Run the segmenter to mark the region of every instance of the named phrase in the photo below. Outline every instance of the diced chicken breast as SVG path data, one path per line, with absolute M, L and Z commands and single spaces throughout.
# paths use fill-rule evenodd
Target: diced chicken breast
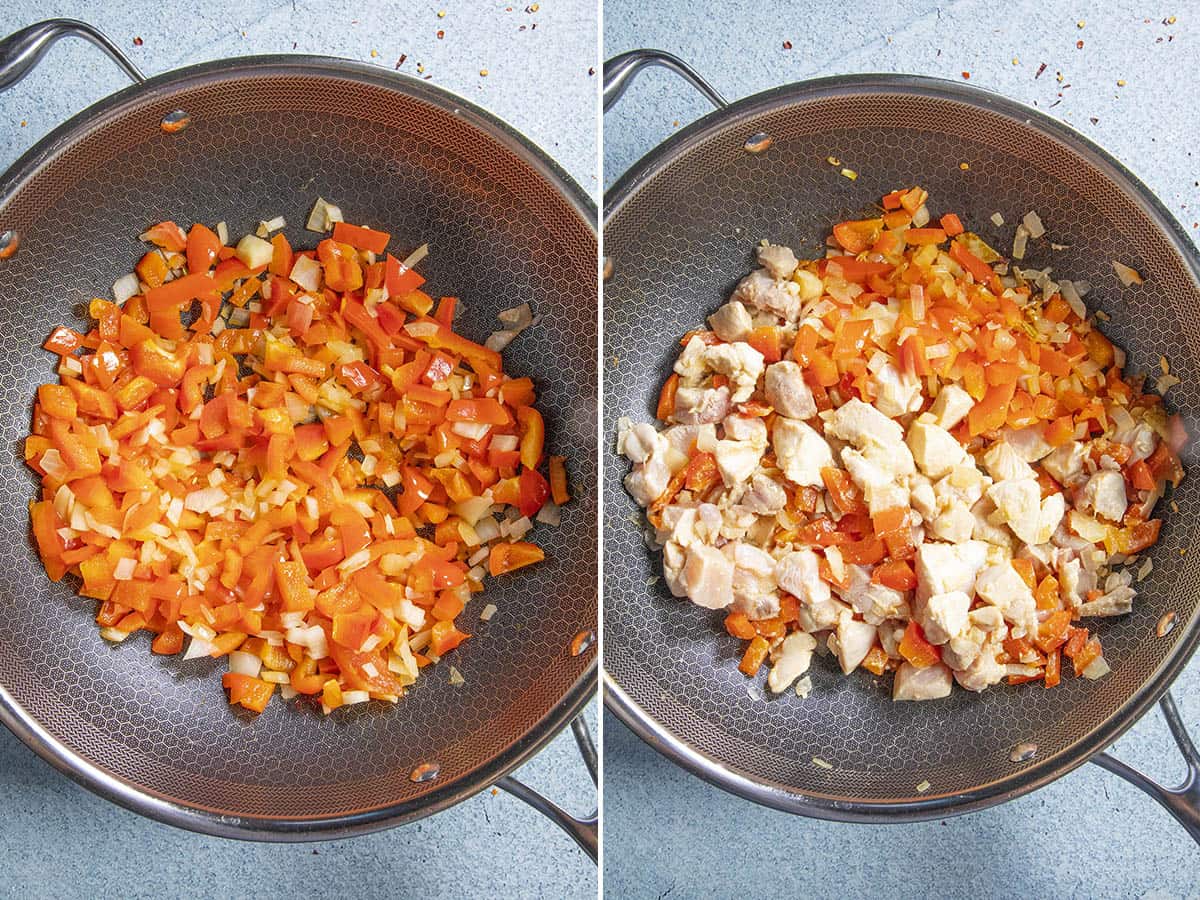
M 938 515 L 938 503 L 932 484 L 929 479 L 922 475 L 914 475 L 910 480 L 910 504 L 922 517 L 927 523 Z
M 791 282 L 776 281 L 766 269 L 759 269 L 752 272 L 740 281 L 733 292 L 732 299 L 740 301 L 749 306 L 772 313 L 788 321 L 794 320 L 799 317 L 801 306 L 798 286 Z
M 708 346 L 700 336 L 693 336 L 685 346 L 676 361 L 673 368 L 686 385 L 696 384 L 706 378 L 708 367 L 706 358 Z
M 968 614 L 972 601 L 969 595 L 961 591 L 953 591 L 946 593 L 933 595 L 925 602 L 920 623 L 927 639 L 934 644 L 944 644 L 965 631 L 968 626 Z
M 991 517 L 996 511 L 995 504 L 986 498 L 982 498 L 971 509 L 975 522 L 972 534 L 974 539 L 986 542 L 990 546 L 1002 547 L 1009 551 L 1010 555 L 1016 539 L 1008 529 L 1001 525 L 992 524 Z
M 731 384 L 731 401 L 736 404 L 744 402 L 750 398 L 764 369 L 764 359 L 762 353 L 746 343 L 738 342 L 709 347 L 705 354 L 705 361 L 709 368 L 728 377 Z
M 663 572 L 664 580 L 672 594 L 677 597 L 683 597 L 687 595 L 687 589 L 683 575 L 687 560 L 687 551 L 677 543 L 669 542 L 663 546 Z
M 776 563 L 775 578 L 779 588 L 795 596 L 801 605 L 801 627 L 808 631 L 815 631 L 835 627 L 840 613 L 847 608 L 833 599 L 829 585 L 820 578 L 818 557 L 812 550 L 803 549 L 788 553 Z
M 949 384 L 943 386 L 934 401 L 929 411 L 932 415 L 937 425 L 947 430 L 951 430 L 961 422 L 968 414 L 975 404 L 970 394 L 957 385 Z
M 643 463 L 656 452 L 661 452 L 667 445 L 666 439 L 652 425 L 645 423 L 638 423 L 619 433 L 617 451 L 624 455 L 634 463 Z
M 779 655 L 768 674 L 767 683 L 768 689 L 774 693 L 781 693 L 789 688 L 796 679 L 807 672 L 810 665 L 813 652 L 816 647 L 816 640 L 808 633 L 796 630 L 783 639 Z
M 1002 612 L 994 606 L 982 606 L 969 612 L 970 625 L 987 633 L 999 633 L 1005 626 Z
M 968 669 L 976 660 L 987 637 L 986 633 L 979 628 L 969 625 L 962 632 L 950 638 L 948 642 L 941 646 L 941 658 L 943 663 L 957 672 Z
M 907 444 L 919 469 L 930 479 L 939 479 L 946 475 L 953 469 L 968 463 L 968 457 L 961 444 L 946 430 L 936 425 L 917 421 L 911 425 L 907 438 Z
M 730 415 L 724 421 L 725 437 L 730 440 L 746 442 L 766 448 L 768 439 L 768 433 L 766 425 L 761 418 L 736 415 Z
M 672 418 L 675 422 L 689 425 L 717 423 L 725 419 L 729 412 L 731 404 L 731 395 L 728 387 L 710 388 L 687 387 L 681 386 L 676 389 L 675 403 Z
M 721 550 L 734 566 L 732 588 L 735 607 L 752 619 L 768 618 L 778 613 L 779 599 L 776 592 L 775 559 L 759 547 L 740 541 L 727 543 Z
M 893 473 L 886 471 L 858 451 L 846 446 L 842 451 L 842 460 L 852 479 L 861 490 L 868 504 L 870 515 L 876 515 L 885 510 L 908 505 L 909 493 L 896 479 Z
M 792 250 L 788 247 L 780 245 L 766 244 L 757 248 L 757 256 L 759 264 L 765 268 L 774 279 L 781 280 L 790 278 L 797 268 L 798 262 Z
M 688 457 L 692 456 L 693 450 L 704 452 L 712 452 L 717 440 L 715 424 L 710 423 L 699 425 L 674 425 L 664 429 L 661 433 L 673 451 Z
M 732 440 L 718 440 L 715 449 L 716 464 L 726 487 L 731 487 L 747 480 L 759 465 L 765 449 L 752 443 Z
M 991 482 L 977 470 L 973 461 L 969 457 L 963 465 L 957 466 L 932 486 L 940 507 L 945 508 L 951 505 L 963 505 L 971 508 L 981 498 Z
M 1041 523 L 1041 493 L 1037 480 L 1027 478 L 994 483 L 987 491 L 987 496 L 996 506 L 998 519 L 1009 526 L 1018 537 L 1027 543 L 1040 543 L 1038 539 Z
M 1025 461 L 1014 447 L 1006 441 L 1002 440 L 993 444 L 984 455 L 983 460 L 985 469 L 993 480 L 997 482 L 1009 480 L 1036 479 L 1036 473 L 1030 465 Z
M 749 313 L 741 302 L 736 300 L 731 300 L 709 317 L 708 321 L 714 333 L 721 339 L 728 342 L 734 342 L 744 340 L 749 334 L 753 328 L 753 322 Z
M 892 417 L 899 417 L 919 410 L 923 403 L 922 382 L 917 376 L 901 371 L 889 362 L 871 377 L 876 393 L 874 405 L 883 414 Z
M 1043 544 L 1048 542 L 1057 529 L 1066 511 L 1065 499 L 1061 493 L 1055 493 L 1042 500 L 1039 529 L 1036 538 L 1031 544 Z
M 849 674 L 857 668 L 876 641 L 877 632 L 875 626 L 856 620 L 848 611 L 841 614 L 837 628 L 837 654 L 840 666 L 844 674 Z
M 849 443 L 861 450 L 864 446 L 903 444 L 904 434 L 901 426 L 871 405 L 857 398 L 852 398 L 836 410 L 829 418 L 827 425 L 828 433 Z
M 766 370 L 764 389 L 767 401 L 779 414 L 796 419 L 808 419 L 816 414 L 817 408 L 811 391 L 803 378 L 803 370 L 796 362 L 785 360 L 769 365 Z
M 925 543 L 917 550 L 916 563 L 916 573 L 918 582 L 917 595 L 923 600 L 938 594 L 944 594 L 958 591 L 969 595 L 974 592 L 976 578 L 986 559 L 986 543 L 970 540 L 960 544 Z
M 1145 459 L 1152 455 L 1158 444 L 1157 436 L 1151 427 L 1143 423 L 1139 423 L 1135 428 L 1132 437 L 1127 442 L 1131 449 L 1131 454 L 1128 462 L 1132 464 Z
M 1024 428 L 1006 430 L 1002 432 L 1004 439 L 1017 453 L 1025 462 L 1034 462 L 1043 458 L 1052 452 L 1054 448 L 1045 441 L 1043 428 L 1040 424 Z
M 767 675 L 767 689 L 776 694 L 780 694 L 790 688 L 795 680 L 807 672 L 812 661 L 812 651 L 817 648 L 816 638 L 804 631 L 794 631 L 784 639 L 779 654 Z
M 930 533 L 936 538 L 951 543 L 962 543 L 968 540 L 973 536 L 976 523 L 975 518 L 970 509 L 962 504 L 956 503 L 948 506 L 933 519 L 929 524 Z
M 1001 681 L 1005 675 L 1005 668 L 996 661 L 996 645 L 989 641 L 983 647 L 972 663 L 963 671 L 954 673 L 954 678 L 962 688 L 975 692 L 981 691 Z
M 749 487 L 740 500 L 740 504 L 757 515 L 764 516 L 770 516 L 783 509 L 787 502 L 787 493 L 779 484 L 763 473 L 758 473 L 752 477 Z
M 646 507 L 655 501 L 666 489 L 671 477 L 671 470 L 661 456 L 655 455 L 644 462 L 637 464 L 624 480 L 625 488 L 641 506 Z
M 1072 441 L 1057 448 L 1042 460 L 1042 466 L 1048 474 L 1061 484 L 1065 486 L 1070 485 L 1083 471 L 1087 447 L 1083 443 Z
M 848 585 L 838 589 L 838 595 L 865 619 L 869 624 L 876 625 L 888 619 L 908 616 L 909 609 L 903 593 L 871 581 L 871 566 L 851 565 L 846 567 Z
M 733 585 L 734 573 L 734 563 L 719 549 L 706 545 L 695 545 L 688 550 L 687 560 L 682 573 L 682 584 L 693 603 L 709 609 L 721 609 L 730 606 L 734 601 Z
M 979 574 L 976 584 L 976 592 L 978 597 L 1000 610 L 1004 617 L 1012 626 L 1013 637 L 1024 637 L 1028 635 L 1036 635 L 1038 626 L 1036 604 L 1031 590 L 1014 567 L 1010 563 L 988 566 Z
M 834 466 L 832 451 L 825 439 L 812 428 L 802 421 L 777 416 L 772 432 L 772 443 L 778 465 L 788 479 L 797 485 L 818 487 L 823 484 L 820 473 L 820 469 Z
M 906 661 L 897 670 L 894 678 L 893 693 L 893 701 L 915 701 L 939 699 L 949 696 L 953 683 L 953 674 L 949 668 L 939 663 L 919 669 Z
M 1100 470 L 1091 476 L 1084 486 L 1077 501 L 1080 508 L 1092 510 L 1099 516 L 1112 522 L 1120 522 L 1124 516 L 1127 508 L 1127 501 L 1125 479 L 1119 472 Z
M 1096 588 L 1096 576 L 1091 572 L 1083 569 L 1080 560 L 1073 556 L 1069 558 L 1061 558 L 1057 569 L 1060 588 L 1060 594 L 1065 604 L 1072 608 L 1077 608 L 1083 603 L 1087 593 Z

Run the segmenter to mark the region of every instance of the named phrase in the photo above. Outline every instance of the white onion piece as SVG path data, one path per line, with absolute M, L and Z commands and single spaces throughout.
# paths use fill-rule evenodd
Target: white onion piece
M 210 642 L 199 637 L 193 636 L 190 641 L 188 648 L 184 655 L 183 660 L 187 660 L 204 657 L 210 657 L 211 653 L 214 648 Z
M 1096 680 L 1108 674 L 1112 670 L 1102 654 L 1094 660 L 1083 670 L 1082 675 L 1090 680 Z
M 401 264 L 405 268 L 410 269 L 423 260 L 429 253 L 429 247 L 427 243 L 415 249 Z
M 317 292 L 320 288 L 321 270 L 320 264 L 308 257 L 298 256 L 295 261 L 289 276 L 294 282 L 307 291 Z
M 229 672 L 257 678 L 261 670 L 262 662 L 258 656 L 244 651 L 236 650 L 229 653 Z
M 139 293 L 140 288 L 137 276 L 131 273 L 121 277 L 115 281 L 112 287 L 112 293 L 115 301 L 118 305 L 122 305 L 128 300 Z

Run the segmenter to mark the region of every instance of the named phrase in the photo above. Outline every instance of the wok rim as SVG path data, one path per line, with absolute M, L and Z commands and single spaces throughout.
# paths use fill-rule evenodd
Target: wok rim
M 598 653 L 572 685 L 531 729 L 501 752 L 422 797 L 357 812 L 308 818 L 229 815 L 215 809 L 183 803 L 152 792 L 104 769 L 68 748 L 17 702 L 4 685 L 0 683 L 0 720 L 19 740 L 57 770 L 99 796 L 129 810 L 168 825 L 203 834 L 250 841 L 295 842 L 338 839 L 388 829 L 438 813 L 490 787 L 536 755 L 582 711 L 598 689 Z M 153 99 L 163 101 L 188 88 L 268 75 L 326 76 L 384 88 L 436 106 L 489 135 L 529 166 L 564 199 L 598 242 L 597 205 L 575 180 L 541 148 L 509 123 L 455 92 L 403 73 L 393 72 L 355 60 L 312 54 L 268 54 L 213 60 L 169 70 L 107 96 L 80 111 L 45 135 L 0 175 L 0 210 L 7 206 L 18 191 L 44 167 L 108 117 L 119 114 L 127 105 Z
M 602 672 L 604 705 L 628 728 L 662 755 L 710 784 L 762 806 L 819 819 L 865 823 L 897 823 L 929 820 L 981 810 L 1033 792 L 1084 764 L 1111 745 L 1160 700 L 1200 646 L 1200 606 L 1164 660 L 1111 716 L 1056 755 L 1034 760 L 1031 765 L 965 792 L 933 796 L 919 800 L 870 800 L 833 795 L 768 781 L 732 766 L 700 750 L 662 724 L 629 696 L 606 668 Z M 748 96 L 703 116 L 643 155 L 605 194 L 603 228 L 635 198 L 642 186 L 685 153 L 704 144 L 716 131 L 796 102 L 861 94 L 899 93 L 957 103 L 1011 117 L 1076 151 L 1128 194 L 1172 245 L 1200 290 L 1200 251 L 1164 203 L 1132 172 L 1093 140 L 1045 113 L 990 90 L 935 77 L 892 73 L 858 73 L 820 77 L 786 84 Z M 605 451 L 605 464 L 612 464 L 613 449 Z

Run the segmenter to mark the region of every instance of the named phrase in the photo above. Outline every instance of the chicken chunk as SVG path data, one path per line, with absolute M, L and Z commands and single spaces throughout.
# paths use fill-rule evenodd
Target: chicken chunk
M 857 398 L 852 398 L 836 410 L 829 418 L 827 429 L 830 434 L 851 444 L 860 450 L 867 446 L 891 445 L 898 444 L 903 446 L 904 434 L 901 426 L 871 405 Z
M 728 387 L 710 388 L 689 387 L 679 386 L 676 391 L 675 401 L 672 417 L 674 422 L 689 425 L 720 423 L 729 414 L 731 403 L 731 395 Z
M 736 300 L 732 300 L 718 309 L 708 320 L 713 332 L 721 339 L 728 342 L 734 342 L 744 340 L 749 334 L 753 328 L 753 323 L 750 315 L 743 304 Z
M 1044 439 L 1044 429 L 1040 424 L 1020 429 L 1012 429 L 1002 432 L 1005 442 L 1010 445 L 1025 462 L 1035 462 L 1050 454 L 1054 448 Z
M 946 430 L 936 425 L 917 421 L 910 427 L 907 438 L 907 444 L 919 469 L 930 479 L 940 479 L 955 468 L 965 465 L 969 462 L 966 452 L 958 441 Z
M 954 678 L 962 688 L 975 692 L 979 692 L 1001 681 L 1005 675 L 1005 668 L 996 661 L 996 644 L 990 641 L 983 646 L 973 662 L 965 670 L 954 673 Z
M 820 472 L 821 468 L 834 467 L 832 451 L 823 437 L 804 422 L 784 417 L 777 417 L 772 432 L 772 442 L 778 465 L 789 480 L 797 485 L 818 487 L 823 484 Z
M 922 382 L 917 376 L 899 370 L 889 362 L 871 377 L 876 395 L 874 402 L 877 409 L 886 416 L 899 417 L 919 410 L 923 403 Z
M 1037 634 L 1038 625 L 1036 604 L 1032 592 L 1022 577 L 1010 563 L 987 566 L 979 575 L 976 584 L 976 592 L 979 598 L 997 608 L 1012 626 L 1013 637 L 1023 637 Z
M 1083 471 L 1087 447 L 1082 443 L 1073 440 L 1057 448 L 1042 460 L 1042 466 L 1048 474 L 1061 484 L 1068 487 Z
M 984 467 L 993 480 L 997 482 L 1011 480 L 1036 479 L 1036 473 L 1011 444 L 1004 440 L 995 442 L 983 456 Z
M 906 661 L 897 670 L 894 678 L 893 693 L 893 701 L 915 701 L 940 699 L 950 695 L 953 683 L 953 674 L 949 668 L 939 662 L 925 668 L 918 668 Z
M 731 487 L 747 480 L 758 466 L 765 450 L 765 446 L 757 446 L 753 443 L 733 440 L 718 440 L 714 452 L 717 466 L 726 487 Z
M 968 614 L 972 600 L 969 595 L 961 591 L 953 591 L 946 593 L 933 595 L 926 601 L 920 621 L 926 637 L 933 644 L 944 644 L 965 631 L 968 626 Z
M 801 303 L 798 286 L 791 282 L 776 281 L 766 269 L 757 269 L 746 276 L 738 283 L 731 298 L 752 307 L 774 314 L 790 322 L 798 318 L 801 310 Z
M 975 405 L 973 398 L 962 388 L 953 384 L 944 385 L 928 411 L 934 418 L 935 424 L 946 430 L 951 430 L 961 422 Z
M 673 451 L 686 457 L 690 457 L 694 449 L 704 452 L 712 452 L 717 440 L 715 423 L 707 423 L 698 425 L 692 424 L 686 425 L 682 424 L 670 426 L 661 432 Z
M 688 597 L 697 605 L 711 609 L 721 609 L 730 606 L 734 601 L 733 585 L 734 573 L 734 564 L 722 551 L 710 546 L 699 544 L 689 548 L 681 580 Z
M 625 489 L 643 507 L 648 506 L 664 493 L 672 475 L 671 470 L 661 455 L 654 455 L 642 463 L 636 464 L 624 480 Z
M 752 477 L 749 487 L 740 499 L 740 505 L 759 516 L 772 516 L 786 506 L 788 498 L 786 491 L 775 481 L 763 473 L 758 473 Z
M 877 635 L 876 626 L 852 618 L 852 614 L 847 611 L 840 615 L 836 632 L 836 654 L 843 673 L 848 675 L 856 669 L 875 643 Z
M 798 261 L 791 249 L 787 246 L 768 244 L 757 247 L 757 256 L 759 264 L 765 268 L 774 279 L 781 280 L 790 278 L 797 268 Z
M 779 588 L 795 596 L 801 605 L 801 625 L 806 630 L 813 631 L 833 627 L 837 624 L 839 613 L 846 608 L 833 600 L 829 585 L 821 579 L 818 568 L 819 560 L 814 551 L 803 549 L 786 554 L 776 563 L 775 578 Z
M 746 343 L 737 342 L 709 347 L 705 354 L 705 361 L 709 368 L 728 377 L 731 385 L 731 401 L 736 404 L 749 400 L 764 369 L 764 359 L 762 353 Z
M 1065 509 L 1065 504 L 1061 494 L 1053 494 L 1042 501 L 1040 487 L 1035 479 L 1025 478 L 994 483 L 987 491 L 987 496 L 996 506 L 996 519 L 1009 526 L 1017 537 L 1028 544 L 1040 544 L 1048 541 L 1061 520 Z
M 810 665 L 813 652 L 816 647 L 816 640 L 808 633 L 801 631 L 794 631 L 783 640 L 779 655 L 768 674 L 767 683 L 768 689 L 774 693 L 781 693 L 789 688 L 796 679 L 807 672 Z
M 903 593 L 871 580 L 871 566 L 851 565 L 846 567 L 847 579 L 847 587 L 838 589 L 838 595 L 865 619 L 869 624 L 877 625 L 888 619 L 906 617 L 910 611 Z
M 1080 508 L 1092 510 L 1099 516 L 1112 522 L 1120 522 L 1124 516 L 1127 508 L 1127 501 L 1125 479 L 1119 472 L 1102 470 L 1092 475 L 1085 484 L 1077 501 Z
M 776 560 L 759 547 L 743 542 L 729 542 L 721 550 L 734 567 L 732 582 L 733 601 L 736 608 L 752 619 L 768 618 L 778 614 L 779 606 L 775 576 Z
M 687 589 L 683 575 L 687 560 L 687 551 L 677 543 L 669 542 L 663 546 L 662 562 L 664 581 L 674 597 L 687 597 Z
M 861 490 L 868 504 L 870 515 L 877 515 L 885 510 L 908 505 L 909 493 L 903 486 L 897 483 L 894 475 L 880 467 L 853 448 L 847 447 L 842 450 L 842 460 L 852 479 Z
M 915 475 L 910 478 L 910 504 L 922 517 L 927 522 L 935 518 L 938 513 L 938 502 L 931 481 L 923 475 Z
M 732 440 L 746 442 L 763 448 L 767 447 L 768 433 L 766 425 L 762 418 L 736 415 L 730 415 L 724 421 L 725 438 Z
M 628 458 L 632 463 L 643 463 L 656 452 L 661 452 L 667 447 L 667 442 L 664 436 L 651 425 L 646 423 L 637 423 L 626 429 L 621 430 L 618 435 L 617 451 Z
M 959 591 L 970 596 L 974 591 L 976 578 L 986 559 L 986 544 L 979 541 L 969 540 L 960 544 L 925 543 L 918 549 L 916 558 L 917 596 L 924 600 L 936 595 Z
M 930 533 L 936 538 L 951 543 L 962 543 L 970 539 L 974 535 L 976 520 L 970 509 L 963 504 L 951 504 L 943 511 L 938 514 L 929 524 Z
M 779 414 L 796 419 L 808 419 L 816 414 L 817 408 L 811 391 L 803 378 L 803 370 L 796 362 L 785 360 L 767 366 L 765 378 L 765 393 L 767 401 Z

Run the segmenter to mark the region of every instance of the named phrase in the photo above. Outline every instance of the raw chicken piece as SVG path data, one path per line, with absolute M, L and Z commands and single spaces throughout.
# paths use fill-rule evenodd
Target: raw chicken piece
M 706 357 L 708 346 L 700 336 L 693 336 L 688 342 L 674 364 L 674 372 L 679 375 L 685 385 L 692 385 L 697 384 L 705 378 L 708 368 Z
M 644 462 L 637 464 L 624 480 L 625 488 L 641 506 L 646 507 L 655 501 L 666 489 L 672 474 L 668 466 L 661 456 L 655 455 Z
M 1060 558 L 1058 569 L 1058 578 L 1060 586 L 1060 594 L 1066 605 L 1072 608 L 1077 608 L 1083 603 L 1088 592 L 1096 588 L 1096 579 L 1093 573 L 1083 569 L 1080 560 L 1073 555 L 1069 558 Z
M 672 420 L 685 425 L 707 424 L 721 422 L 729 413 L 731 402 L 729 387 L 709 388 L 687 387 L 681 386 L 677 388 Z
M 803 370 L 796 362 L 785 360 L 767 366 L 765 378 L 765 393 L 767 401 L 779 414 L 796 419 L 808 419 L 816 414 L 817 408 L 811 391 L 803 379 Z
M 768 244 L 760 246 L 757 250 L 758 263 L 765 268 L 774 279 L 781 280 L 790 278 L 797 268 L 798 262 L 792 250 L 788 247 L 780 245 Z
M 774 280 L 766 269 L 759 269 L 752 272 L 740 281 L 733 292 L 732 298 L 748 305 L 771 313 L 790 321 L 799 317 L 801 306 L 798 286 L 791 282 L 785 282 Z
M 876 393 L 874 404 L 882 414 L 892 417 L 899 417 L 919 410 L 923 402 L 922 381 L 914 375 L 900 371 L 889 362 L 871 377 Z
M 692 455 L 693 449 L 703 452 L 712 452 L 717 440 L 715 423 L 700 424 L 683 424 L 670 426 L 661 432 L 673 451 L 687 457 Z
M 974 399 L 962 388 L 953 384 L 948 384 L 943 387 L 931 406 L 929 412 L 934 418 L 935 424 L 947 430 L 951 430 L 961 422 L 975 405 Z
M 1124 477 L 1118 472 L 1102 470 L 1092 475 L 1084 486 L 1076 503 L 1081 509 L 1091 509 L 1099 516 L 1112 522 L 1120 522 L 1124 516 L 1127 508 L 1126 486 Z
M 778 613 L 779 607 L 775 576 L 776 560 L 757 546 L 739 541 L 726 544 L 721 550 L 734 566 L 732 585 L 734 606 L 753 620 L 772 617 Z
M 716 445 L 715 454 L 717 467 L 727 488 L 746 481 L 758 466 L 765 450 L 765 445 L 733 440 L 719 440 Z
M 733 586 L 734 564 L 726 555 L 714 547 L 703 545 L 695 545 L 688 550 L 686 562 L 682 574 L 681 582 L 692 602 L 700 606 L 711 609 L 726 608 L 734 602 Z
M 963 671 L 954 673 L 954 678 L 962 688 L 975 692 L 979 692 L 994 684 L 999 682 L 1005 677 L 1005 668 L 996 661 L 996 644 L 990 641 L 985 643 L 973 662 Z
M 871 567 L 856 565 L 846 566 L 848 584 L 846 588 L 838 590 L 838 595 L 871 624 L 878 624 L 888 619 L 906 617 L 910 612 L 903 593 L 871 581 Z
M 947 643 L 952 638 L 963 633 L 968 627 L 968 614 L 972 598 L 961 590 L 946 593 L 933 595 L 926 601 L 920 623 L 927 639 L 931 643 L 939 645 Z
M 764 369 L 764 359 L 762 353 L 745 343 L 737 342 L 708 347 L 704 357 L 707 366 L 716 372 L 726 375 L 732 384 L 731 401 L 736 404 L 749 400 Z
M 877 632 L 875 626 L 854 619 L 851 613 L 847 611 L 840 615 L 836 632 L 837 639 L 835 652 L 843 673 L 848 675 L 857 668 L 876 641 Z
M 1000 610 L 1004 617 L 1012 626 L 1012 637 L 1036 636 L 1038 627 L 1036 604 L 1032 592 L 1022 577 L 1010 563 L 988 566 L 979 575 L 975 587 L 978 597 Z
M 946 430 L 936 425 L 917 421 L 910 427 L 906 441 L 916 464 L 927 477 L 934 480 L 942 478 L 955 468 L 969 464 L 968 456 L 960 443 Z
M 796 630 L 784 638 L 779 655 L 768 674 L 767 683 L 768 689 L 774 693 L 781 693 L 789 688 L 795 680 L 807 671 L 811 662 L 812 654 L 816 647 L 816 640 L 808 633 Z
M 759 516 L 770 516 L 783 509 L 787 502 L 787 493 L 779 484 L 764 474 L 758 473 L 753 476 L 749 487 L 740 500 L 740 505 Z
M 950 695 L 953 682 L 953 674 L 949 668 L 939 663 L 919 669 L 906 661 L 900 665 L 894 676 L 893 701 L 914 701 L 940 699 Z
M 778 465 L 788 479 L 798 485 L 819 487 L 823 484 L 820 473 L 821 468 L 834 466 L 832 451 L 822 436 L 804 422 L 777 416 L 772 432 L 772 442 Z
M 724 421 L 725 438 L 736 441 L 748 442 L 752 444 L 763 448 L 767 447 L 768 435 L 766 424 L 761 418 L 736 415 L 730 415 Z
M 986 559 L 986 545 L 981 541 L 970 540 L 960 544 L 925 543 L 918 549 L 916 558 L 917 596 L 922 602 L 932 596 L 959 591 L 969 595 L 974 592 L 976 578 Z
M 995 482 L 1010 480 L 1031 479 L 1036 479 L 1036 473 L 1012 445 L 1003 440 L 995 443 L 988 449 L 983 458 L 984 465 L 988 473 Z
M 736 300 L 732 300 L 721 307 L 708 319 L 710 326 L 715 334 L 721 339 L 728 342 L 733 342 L 743 340 L 749 335 L 753 327 L 751 317 L 743 304 Z
M 635 463 L 643 462 L 656 452 L 660 452 L 668 445 L 665 439 L 652 425 L 645 423 L 637 423 L 620 431 L 618 435 L 617 451 Z

